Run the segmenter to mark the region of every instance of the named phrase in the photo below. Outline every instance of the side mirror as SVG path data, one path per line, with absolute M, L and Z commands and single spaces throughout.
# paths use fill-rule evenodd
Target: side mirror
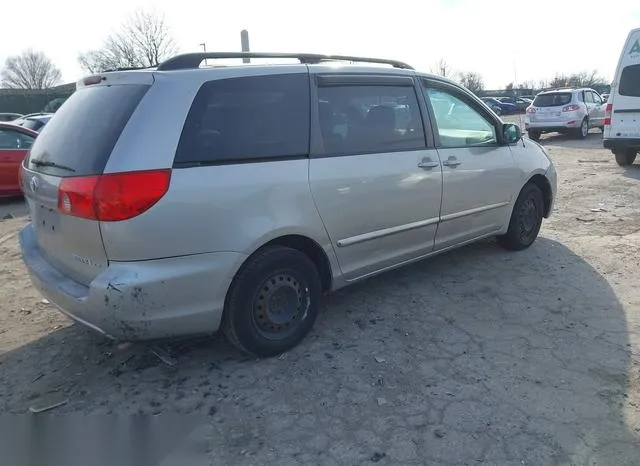
M 519 126 L 514 124 L 503 124 L 503 134 L 505 143 L 510 145 L 518 142 L 522 138 L 522 134 L 521 130 Z

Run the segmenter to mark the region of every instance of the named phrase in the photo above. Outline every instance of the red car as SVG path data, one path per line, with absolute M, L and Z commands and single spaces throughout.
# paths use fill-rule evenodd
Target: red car
M 4 123 L 0 122 L 0 197 L 8 197 L 21 195 L 21 190 L 19 184 L 19 169 L 22 162 L 30 148 L 38 133 L 29 129 L 8 123 Z

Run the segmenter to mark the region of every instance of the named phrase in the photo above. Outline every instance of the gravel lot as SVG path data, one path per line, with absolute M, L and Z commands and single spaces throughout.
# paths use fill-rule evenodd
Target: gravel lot
M 24 207 L 18 202 L 0 203 L 0 218 L 11 212 L 17 217 L 0 221 L 0 410 L 13 414 L 66 401 L 49 413 L 116 414 L 198 414 L 207 421 L 191 438 L 190 464 L 514 464 L 640 465 L 640 292 L 638 287 L 640 254 L 640 165 L 622 170 L 601 146 L 601 133 L 595 129 L 583 142 L 560 136 L 542 136 L 559 172 L 559 196 L 553 217 L 545 222 L 539 240 L 529 250 L 509 254 L 489 240 L 373 279 L 330 296 L 313 332 L 299 347 L 279 358 L 257 361 L 238 353 L 221 336 L 163 344 L 165 363 L 146 345 L 118 345 L 69 322 L 42 299 L 29 283 L 19 255 L 15 233 L 26 222 Z

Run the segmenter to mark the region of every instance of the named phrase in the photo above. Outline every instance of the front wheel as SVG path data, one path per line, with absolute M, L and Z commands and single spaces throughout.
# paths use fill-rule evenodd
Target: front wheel
M 222 325 L 222 329 L 230 341 L 240 349 L 257 357 L 268 357 L 280 354 L 296 346 L 309 332 L 318 316 L 322 294 L 321 278 L 313 262 L 303 253 L 294 249 L 278 246 L 271 246 L 263 249 L 250 258 L 238 273 L 231 286 L 226 302 Z
M 634 149 L 628 149 L 614 152 L 615 158 L 618 165 L 624 167 L 632 165 L 636 159 L 637 153 Z
M 498 237 L 498 243 L 506 249 L 513 250 L 522 250 L 527 248 L 534 242 L 538 235 L 541 225 L 543 216 L 544 208 L 543 194 L 539 187 L 531 183 L 527 183 L 521 191 L 516 201 L 511 217 L 508 230 L 505 235 Z
M 581 125 L 577 132 L 577 135 L 579 139 L 584 139 L 588 136 L 589 126 L 589 122 L 586 118 L 582 120 Z

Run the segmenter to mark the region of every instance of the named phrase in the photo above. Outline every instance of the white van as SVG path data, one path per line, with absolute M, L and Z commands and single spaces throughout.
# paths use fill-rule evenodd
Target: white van
M 621 166 L 631 165 L 640 151 L 640 28 L 630 32 L 620 57 L 618 64 L 606 110 L 604 137 L 603 141 L 604 147 L 610 149 L 615 156 L 617 163 Z

